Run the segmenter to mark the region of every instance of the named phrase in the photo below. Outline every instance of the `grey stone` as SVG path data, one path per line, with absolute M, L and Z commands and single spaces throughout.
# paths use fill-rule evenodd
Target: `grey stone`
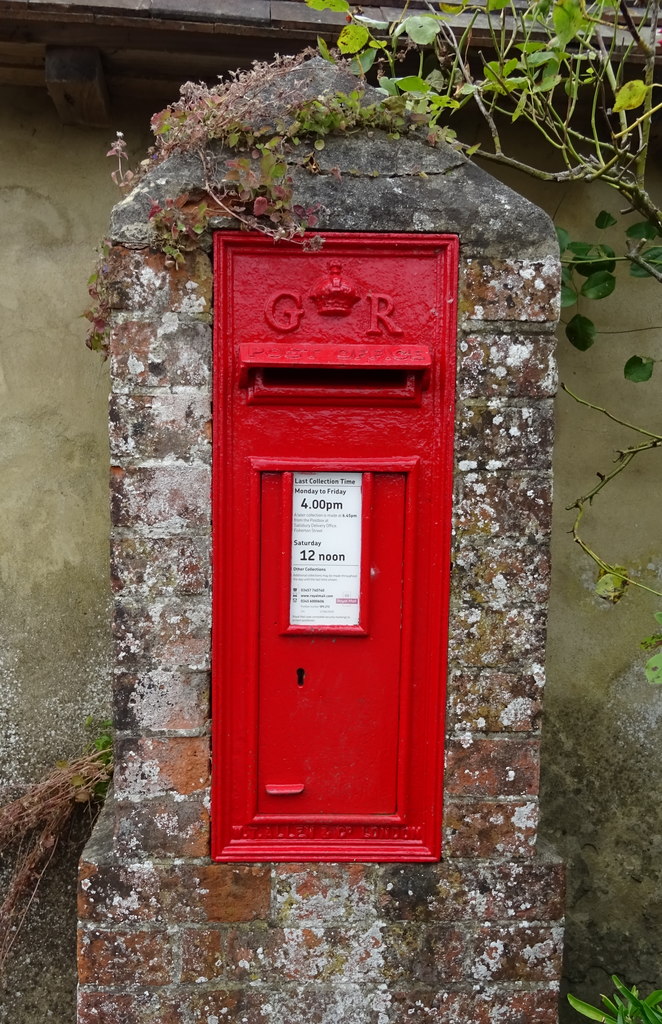
M 352 135 L 329 136 L 314 157 L 319 174 L 299 166 L 312 150 L 309 144 L 300 146 L 292 155 L 295 202 L 305 206 L 320 205 L 319 226 L 320 230 L 391 231 L 444 232 L 462 234 L 464 254 L 494 257 L 516 253 L 520 259 L 536 259 L 557 251 L 553 225 L 547 214 L 482 170 L 445 142 L 431 147 L 417 132 L 395 139 L 378 130 Z M 149 244 L 150 234 L 146 224 L 150 203 L 205 188 L 203 164 L 196 153 L 175 153 L 157 165 L 114 210 L 111 219 L 112 240 L 130 246 Z M 385 97 L 377 90 L 365 86 L 342 64 L 334 65 L 315 57 L 247 96 L 254 101 L 256 127 L 277 122 L 294 105 L 321 95 L 363 90 L 363 103 L 380 102 Z M 208 150 L 208 163 L 221 185 L 226 151 L 213 143 Z M 215 226 L 226 227 L 228 221 L 221 221 Z

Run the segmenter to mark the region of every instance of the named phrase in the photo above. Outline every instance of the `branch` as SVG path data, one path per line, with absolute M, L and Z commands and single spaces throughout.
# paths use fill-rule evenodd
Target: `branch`
M 578 507 L 578 512 L 572 527 L 571 532 L 574 540 L 591 560 L 600 568 L 603 573 L 608 573 L 625 583 L 658 597 L 662 597 L 662 591 L 655 590 L 629 576 L 618 567 L 604 561 L 583 539 L 579 533 L 579 528 L 584 511 L 584 504 L 569 507 Z
M 619 9 L 622 16 L 632 37 L 645 56 L 655 55 L 654 48 L 652 51 L 640 34 L 638 29 L 634 22 L 628 5 L 627 0 L 619 0 Z
M 601 491 L 617 476 L 622 473 L 637 455 L 643 451 L 662 447 L 662 437 L 630 423 L 602 408 L 575 395 L 563 382 L 560 388 L 580 404 L 602 413 L 615 422 L 650 438 L 650 440 L 617 452 L 616 465 L 609 474 L 598 473 L 599 481 L 592 489 L 575 500 L 567 509 L 576 509 L 577 513 L 571 529 L 573 539 L 585 553 L 600 569 L 602 573 L 608 573 L 625 583 L 662 598 L 662 591 L 658 591 L 634 579 L 618 567 L 607 562 L 591 548 L 582 537 L 579 531 L 586 506 L 591 505 L 594 498 Z
M 638 245 L 635 249 L 629 248 L 626 257 L 629 260 L 633 263 L 641 267 L 651 276 L 660 283 L 662 283 L 662 270 L 659 270 L 643 258 L 638 252 Z
M 454 52 L 459 67 L 466 84 L 474 85 L 472 78 L 463 59 L 455 36 L 451 28 L 444 22 L 440 20 L 441 31 L 446 41 Z M 502 150 L 499 133 L 495 121 L 483 102 L 477 89 L 472 95 L 477 106 L 488 126 L 495 149 L 495 154 L 501 154 Z M 432 13 L 437 13 L 429 0 L 426 0 L 426 5 Z
M 574 393 L 563 383 L 560 384 L 561 389 L 580 404 L 603 414 L 613 421 L 632 430 L 650 438 L 658 444 L 662 444 L 662 435 L 657 434 L 640 427 L 612 414 L 606 409 L 581 398 Z

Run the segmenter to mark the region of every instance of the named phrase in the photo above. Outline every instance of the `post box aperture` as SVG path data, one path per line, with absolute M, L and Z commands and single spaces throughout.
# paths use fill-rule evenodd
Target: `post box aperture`
M 278 860 L 430 861 L 440 857 L 443 741 L 443 684 L 446 673 L 457 264 L 456 236 L 326 234 L 320 247 L 229 232 L 216 235 L 216 325 L 214 400 L 214 557 L 212 857 L 227 861 Z

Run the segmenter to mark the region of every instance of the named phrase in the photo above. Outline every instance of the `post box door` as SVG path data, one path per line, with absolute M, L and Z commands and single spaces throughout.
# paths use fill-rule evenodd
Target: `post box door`
M 454 333 L 457 284 L 457 238 L 450 236 L 327 234 L 320 250 L 243 233 L 219 232 L 215 239 L 215 345 L 213 494 L 214 584 L 212 679 L 212 858 L 225 861 L 284 860 L 434 861 L 440 856 L 443 746 L 443 692 L 447 628 L 454 375 Z
M 259 686 L 258 796 L 257 809 L 259 814 L 334 815 L 395 815 L 398 809 L 397 780 L 401 702 L 405 484 L 404 474 L 316 474 L 266 473 L 262 475 L 261 581 Z M 357 565 L 348 564 L 343 550 L 332 550 L 334 530 L 323 523 L 343 515 L 342 508 L 311 510 L 308 536 L 294 537 L 292 565 L 279 553 L 288 524 L 282 521 L 291 503 L 283 489 L 291 489 L 294 516 L 300 503 L 347 507 L 347 490 L 358 489 L 366 506 L 351 524 L 356 534 L 362 526 Z M 348 605 L 363 621 L 363 632 L 348 635 L 324 630 L 335 609 L 328 607 L 328 595 L 339 573 L 344 573 L 350 587 L 364 566 L 370 577 L 355 600 L 369 600 L 369 608 Z M 296 606 L 303 600 L 310 627 L 300 626 L 295 634 L 283 622 L 283 591 Z M 329 481 L 329 488 L 303 487 L 309 479 Z M 310 574 L 295 575 L 300 555 L 310 560 L 301 567 Z M 306 496 L 306 490 L 316 496 L 334 491 L 330 498 Z M 342 479 L 353 479 L 354 485 L 343 489 Z

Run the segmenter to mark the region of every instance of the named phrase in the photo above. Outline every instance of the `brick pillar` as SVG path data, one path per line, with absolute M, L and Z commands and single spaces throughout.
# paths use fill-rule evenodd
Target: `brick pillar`
M 209 858 L 209 736 L 211 263 L 204 246 L 176 270 L 148 247 L 150 200 L 189 191 L 202 165 L 177 154 L 151 173 L 113 213 L 109 277 L 113 299 L 110 412 L 117 753 L 116 788 L 80 864 L 79 1024 L 492 1024 L 555 1024 L 562 932 L 562 868 L 536 841 L 540 726 L 549 566 L 554 328 L 558 312 L 559 266 L 552 225 L 543 213 L 446 148 L 432 149 L 415 137 L 392 140 L 375 131 L 370 137 L 328 138 L 316 176 L 294 166 L 296 201 L 324 203 L 323 230 L 451 232 L 461 240 L 453 573 L 443 856 L 438 864 L 213 864 Z M 322 88 L 313 61 L 303 75 L 315 96 Z

